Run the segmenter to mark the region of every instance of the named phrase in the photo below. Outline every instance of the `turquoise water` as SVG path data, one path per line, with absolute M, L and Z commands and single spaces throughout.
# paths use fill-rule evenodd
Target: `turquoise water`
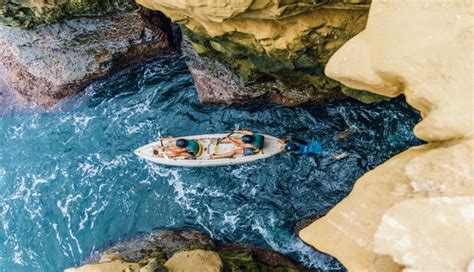
M 215 239 L 266 247 L 285 253 L 306 266 L 321 270 L 343 270 L 342 266 L 332 258 L 314 251 L 295 237 L 293 229 L 298 220 L 322 213 L 346 196 L 357 178 L 395 154 L 418 143 L 410 131 L 420 116 L 400 99 L 368 106 L 352 100 L 348 100 L 317 106 L 293 108 L 262 104 L 240 107 L 203 105 L 198 102 L 190 75 L 182 59 L 175 56 L 128 71 L 92 85 L 81 95 L 67 100 L 57 109 L 45 112 L 18 112 L 6 110 L 0 120 L 0 202 L 1 206 L 0 253 L 0 269 L 4 271 L 56 271 L 79 264 L 92 253 L 115 241 L 132 237 L 156 228 L 195 228 L 208 233 Z M 131 151 L 161 136 L 189 135 L 230 131 L 237 128 L 254 130 L 278 136 L 296 135 L 305 139 L 319 139 L 327 152 L 323 158 L 291 158 L 280 155 L 248 165 L 200 169 L 185 169 L 160 166 L 138 159 Z M 348 157 L 334 162 L 329 156 L 346 151 Z M 340 132 L 350 130 L 353 134 L 342 140 L 333 140 Z

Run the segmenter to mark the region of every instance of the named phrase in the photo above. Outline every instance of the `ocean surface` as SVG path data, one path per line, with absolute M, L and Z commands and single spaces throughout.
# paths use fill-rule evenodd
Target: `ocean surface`
M 409 107 L 402 98 L 367 106 L 351 99 L 317 106 L 290 108 L 278 105 L 256 104 L 251 106 L 231 107 L 199 104 L 190 74 L 181 56 L 171 56 L 119 74 L 94 84 L 81 94 L 48 111 L 4 109 L 0 118 L 0 271 L 57 271 L 80 264 L 90 255 L 113 242 L 131 238 L 158 228 L 193 228 L 206 232 L 215 239 L 270 248 L 286 254 L 302 264 L 320 271 L 345 270 L 335 259 L 315 251 L 298 239 L 294 232 L 295 225 L 299 220 L 320 214 L 331 208 L 348 194 L 359 176 L 409 147 L 420 144 L 411 131 L 420 118 L 418 113 Z M 131 151 L 160 137 L 228 132 L 234 129 L 248 129 L 281 137 L 289 135 L 321 141 L 326 153 L 321 157 L 291 158 L 281 154 L 266 160 L 239 166 L 193 169 L 167 167 L 147 162 L 135 156 Z M 332 156 L 345 152 L 348 156 L 334 161 Z

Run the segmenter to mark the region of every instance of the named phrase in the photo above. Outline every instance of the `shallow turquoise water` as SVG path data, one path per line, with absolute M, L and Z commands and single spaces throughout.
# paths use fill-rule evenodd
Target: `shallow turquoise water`
M 0 269 L 4 271 L 56 271 L 79 264 L 93 252 L 113 242 L 159 228 L 196 228 L 206 232 L 216 239 L 267 247 L 284 253 L 307 266 L 321 270 L 342 270 L 340 264 L 332 258 L 316 252 L 298 240 L 293 231 L 296 221 L 319 214 L 331 207 L 349 193 L 354 181 L 365 172 L 410 146 L 419 144 L 410 131 L 420 116 L 400 99 L 368 106 L 349 100 L 319 106 L 291 108 L 275 105 L 257 105 L 241 107 L 204 106 L 198 102 L 191 78 L 182 59 L 177 56 L 128 71 L 93 85 L 83 95 L 66 100 L 58 110 L 39 113 L 6 112 L 0 119 L 0 188 L 1 220 L 0 239 Z M 247 165 L 200 169 L 185 169 L 160 166 L 138 159 L 131 151 L 161 136 L 189 135 L 230 131 L 237 128 L 254 130 L 278 136 L 295 135 L 305 139 L 319 139 L 328 153 L 322 158 L 291 158 L 281 155 Z M 335 141 L 334 137 L 349 128 L 356 132 L 344 140 Z M 350 156 L 338 161 L 331 160 L 330 155 L 346 151 Z

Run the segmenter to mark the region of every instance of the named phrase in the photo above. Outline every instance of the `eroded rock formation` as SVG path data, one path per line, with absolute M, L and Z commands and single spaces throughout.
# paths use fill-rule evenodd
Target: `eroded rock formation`
M 193 76 L 201 101 L 211 103 L 241 103 L 252 102 L 259 99 L 291 105 L 329 100 L 344 97 L 339 84 L 323 75 L 324 66 L 330 57 L 339 47 L 365 27 L 369 1 L 285 1 L 277 0 L 213 1 L 137 0 L 138 3 L 150 9 L 162 11 L 174 21 L 180 24 L 187 41 L 184 45 L 184 52 L 189 59 L 188 65 Z M 347 94 L 359 97 L 368 103 L 381 97 L 344 88 Z
M 403 93 L 409 104 L 420 111 L 423 119 L 414 129 L 416 136 L 430 143 L 411 148 L 364 175 L 357 181 L 351 194 L 326 215 L 300 232 L 301 238 L 318 249 L 336 257 L 351 271 L 411 271 L 431 271 L 435 268 L 445 271 L 466 271 L 469 263 L 474 257 L 473 208 L 474 203 L 473 152 L 474 147 L 473 132 L 473 77 L 474 11 L 471 1 L 373 1 L 366 29 L 348 42 L 331 58 L 326 68 L 326 74 L 350 87 L 393 97 Z
M 97 271 L 138 271 L 142 272 L 163 271 L 286 271 L 290 272 L 303 271 L 303 269 L 281 254 L 267 249 L 257 248 L 240 245 L 220 243 L 215 242 L 205 234 L 190 230 L 181 231 L 161 230 L 152 233 L 146 236 L 129 241 L 119 243 L 103 251 L 99 260 L 94 260 L 78 268 L 67 269 L 66 272 Z

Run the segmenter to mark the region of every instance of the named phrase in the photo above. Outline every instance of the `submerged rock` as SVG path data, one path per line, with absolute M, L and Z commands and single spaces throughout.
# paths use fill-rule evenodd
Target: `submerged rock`
M 397 271 L 404 270 L 429 271 L 436 269 L 447 271 L 465 271 L 474 256 L 474 236 L 472 232 L 474 184 L 474 166 L 473 161 L 474 145 L 472 67 L 473 49 L 472 24 L 474 20 L 471 3 L 455 1 L 441 3 L 417 1 L 374 1 L 371 7 L 367 28 L 343 46 L 331 59 L 326 68 L 326 74 L 350 87 L 393 97 L 404 93 L 408 103 L 421 112 L 423 119 L 413 130 L 417 137 L 430 143 L 407 150 L 367 173 L 357 181 L 351 194 L 336 206 L 326 215 L 301 231 L 299 235 L 305 241 L 320 250 L 334 256 L 351 271 Z
M 150 271 L 268 271 L 272 270 L 285 271 L 300 271 L 304 270 L 282 254 L 267 249 L 250 247 L 243 245 L 230 244 L 214 242 L 210 237 L 202 233 L 191 230 L 176 231 L 168 230 L 160 230 L 143 237 L 128 241 L 118 243 L 104 250 L 99 260 L 93 258 L 90 263 L 77 268 L 66 269 L 67 272 L 80 271 L 138 271 L 143 272 Z
M 365 27 L 369 1 L 268 1 L 260 0 L 238 1 L 193 1 L 137 0 L 138 3 L 150 9 L 161 11 L 181 26 L 188 42 L 184 44 L 184 52 L 189 59 L 188 65 L 193 76 L 200 99 L 204 102 L 229 104 L 234 103 L 251 103 L 258 99 L 289 105 L 326 101 L 346 97 L 341 90 L 341 85 L 325 76 L 323 72 L 325 64 L 336 50 Z M 365 101 L 377 101 L 380 96 L 372 94 L 368 100 L 366 93 L 361 93 Z M 351 90 L 350 95 L 357 98 L 359 91 Z
M 167 36 L 157 27 L 149 23 L 137 12 L 111 14 L 101 17 L 73 19 L 49 25 L 44 25 L 28 30 L 4 26 L 0 26 L 0 63 L 4 66 L 6 71 L 3 77 L 10 85 L 14 89 L 29 100 L 45 106 L 53 105 L 61 99 L 75 94 L 84 88 L 94 80 L 106 76 L 119 69 L 140 64 L 147 60 L 154 58 L 162 54 L 169 46 Z

